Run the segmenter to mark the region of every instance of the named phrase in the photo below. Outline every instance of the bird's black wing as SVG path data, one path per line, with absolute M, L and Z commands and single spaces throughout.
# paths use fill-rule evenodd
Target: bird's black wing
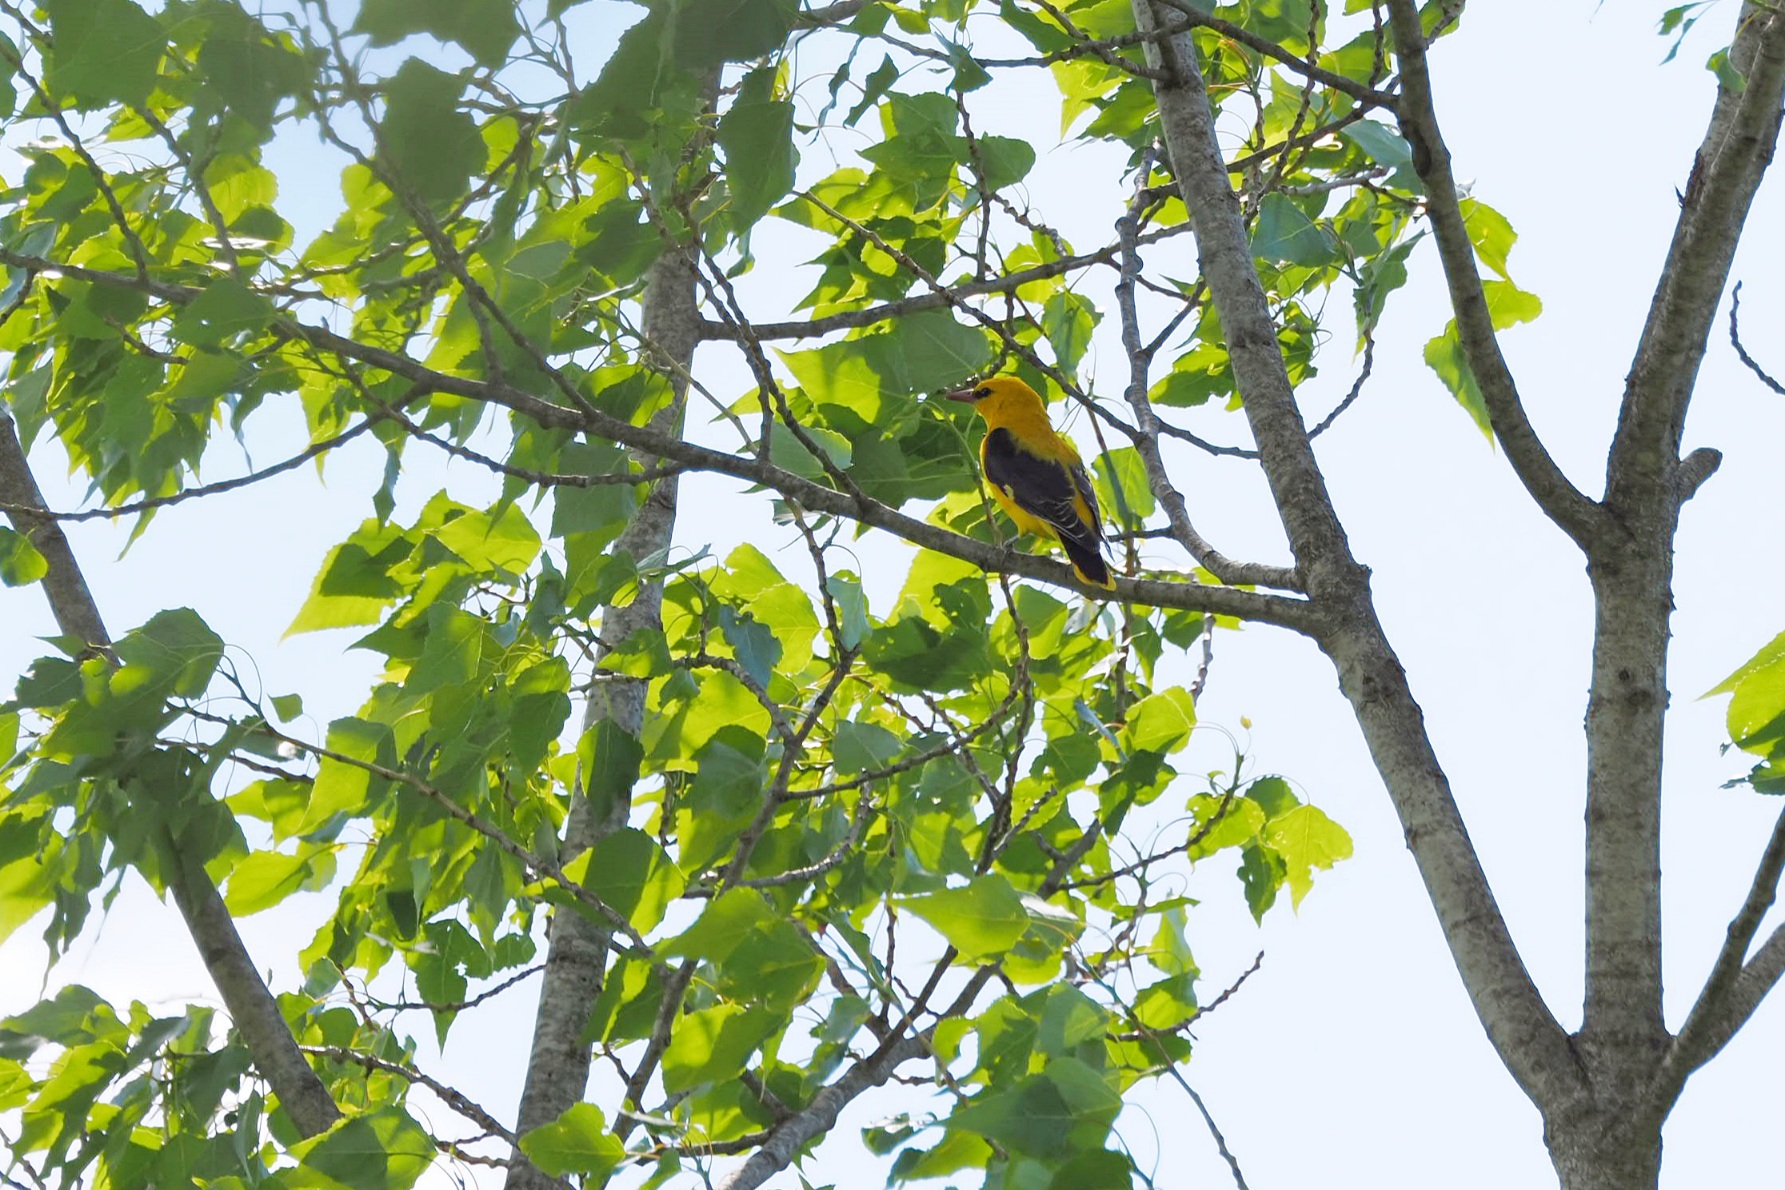
M 1008 429 L 1000 427 L 989 432 L 985 440 L 982 457 L 986 480 L 1005 492 L 1018 506 L 1062 533 L 1081 533 L 1084 527 L 1074 506 L 1074 498 L 1077 493 L 1070 471 L 1061 463 L 1040 457 L 1020 447 Z
M 1109 585 L 1109 572 L 1102 556 L 1101 526 L 1093 487 L 1082 467 L 1045 459 L 1022 448 L 1008 429 L 1001 427 L 988 432 L 981 455 L 986 479 L 1005 493 L 1014 503 L 1052 528 L 1075 568 L 1085 580 L 1098 585 Z M 1074 499 L 1081 496 L 1090 515 L 1089 524 L 1081 518 Z
M 1100 542 L 1102 538 L 1103 530 L 1099 505 L 1092 482 L 1084 467 L 1080 464 L 1075 464 L 1070 469 L 1071 475 L 1089 513 L 1092 536 Z

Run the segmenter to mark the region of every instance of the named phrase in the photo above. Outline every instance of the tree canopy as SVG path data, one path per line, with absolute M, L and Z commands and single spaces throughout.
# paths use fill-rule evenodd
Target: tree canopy
M 1186 761 L 1218 635 L 1243 623 L 1307 636 L 1333 661 L 1489 1040 L 1545 1116 L 1565 1186 L 1653 1185 L 1666 1111 L 1785 970 L 1785 940 L 1752 947 L 1785 860 L 1784 819 L 1708 982 L 1677 1033 L 1661 1023 L 1658 807 L 1674 529 L 1717 455 L 1680 452 L 1681 424 L 1737 238 L 1772 149 L 1785 76 L 1785 16 L 1749 4 L 1712 62 L 1720 93 L 1610 451 L 1604 496 L 1578 488 L 1539 441 L 1495 338 L 1543 308 L 1514 281 L 1509 219 L 1456 185 L 1434 106 L 1425 50 L 1456 29 L 1461 5 L 1172 0 L 658 1 L 615 37 L 579 2 L 245 6 L 223 0 L 50 0 L 34 10 L 0 1 L 14 85 L 0 104 L 24 168 L 1 195 L 1 580 L 42 587 L 61 629 L 0 709 L 0 933 L 40 921 L 53 954 L 86 935 L 126 879 L 142 879 L 182 916 L 225 1008 L 112 1003 L 73 983 L 0 1024 L 0 1119 L 21 1176 L 68 1185 L 406 1189 L 441 1159 L 513 1186 L 760 1184 L 798 1163 L 858 1099 L 890 1105 L 859 1141 L 904 1180 L 1075 1190 L 1152 1183 L 1114 1122 L 1139 1085 L 1182 1078 L 1197 1022 L 1246 976 L 1198 969 L 1189 865 L 1212 864 L 1256 917 L 1301 900 L 1352 848 L 1344 827 L 1242 745 L 1214 772 Z M 1518 957 L 1311 446 L 1360 397 L 1413 250 L 1433 242 L 1455 315 L 1422 357 L 1588 564 L 1600 613 L 1589 715 L 1587 997 L 1581 1030 L 1563 1030 Z M 294 609 L 290 634 L 346 629 L 381 665 L 356 709 L 319 723 L 171 590 L 160 612 L 113 632 L 60 525 L 108 517 L 152 538 L 162 509 L 190 500 L 253 501 L 256 482 L 370 443 L 386 463 Z M 1058 560 L 1026 552 L 979 485 L 971 414 L 927 397 L 994 372 L 1027 380 L 1085 447 L 1109 526 L 1117 589 L 1087 591 Z M 1122 167 L 1088 183 L 1100 238 L 1069 239 L 1031 175 L 1039 158 L 1007 105 L 1048 87 L 1064 137 L 1112 148 Z M 434 1078 L 417 1042 L 531 1003 L 537 1015 L 518 1106 Z M 1198 532 L 1182 476 L 1210 452 L 1257 464 L 1283 535 L 1228 554 Z M 1785 646 L 1776 642 L 1729 679 L 1731 742 L 1755 755 L 1754 789 L 1778 792 Z M 233 921 L 312 892 L 327 895 L 291 986 L 268 983 Z M 87 509 L 47 508 L 30 468 L 53 445 L 92 489 Z M 700 546 L 713 500 L 759 520 L 762 539 L 716 556 Z M 765 311 L 753 286 L 801 244 L 805 296 Z M 1355 370 L 1347 396 L 1318 415 L 1296 402 L 1318 365 Z M 281 189 L 324 164 L 340 189 L 328 210 L 297 209 Z M 1093 375 L 1087 350 L 1102 324 L 1118 329 L 1120 374 Z M 245 442 L 278 442 L 279 459 L 206 481 Z

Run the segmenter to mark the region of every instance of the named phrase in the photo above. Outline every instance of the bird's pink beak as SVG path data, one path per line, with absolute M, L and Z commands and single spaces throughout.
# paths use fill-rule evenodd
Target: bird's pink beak
M 945 393 L 946 399 L 970 403 L 975 403 L 978 399 L 974 387 Z

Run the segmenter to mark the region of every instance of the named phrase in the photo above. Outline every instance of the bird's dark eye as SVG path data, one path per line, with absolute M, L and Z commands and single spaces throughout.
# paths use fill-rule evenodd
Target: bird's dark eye
M 974 391 L 975 398 L 982 399 L 991 395 L 990 387 L 982 386 Z

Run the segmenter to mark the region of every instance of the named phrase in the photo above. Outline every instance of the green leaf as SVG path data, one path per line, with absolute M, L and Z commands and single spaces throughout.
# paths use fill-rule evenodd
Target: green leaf
M 785 920 L 774 920 L 744 935 L 722 964 L 720 986 L 729 995 L 739 1000 L 764 1005 L 782 1014 L 807 1001 L 824 970 L 824 961 L 798 927 Z
M 746 889 L 732 888 L 721 894 L 710 902 L 695 923 L 677 937 L 657 948 L 658 954 L 664 957 L 690 956 L 718 963 L 728 958 L 752 931 L 768 926 L 775 920 L 760 894 Z
M 1224 798 L 1200 793 L 1189 800 L 1189 808 L 1195 817 L 1190 832 L 1195 841 L 1187 854 L 1193 862 L 1231 847 L 1243 846 L 1255 840 L 1268 817 L 1258 804 L 1245 797 Z
M 978 1133 L 1010 1150 L 1036 1157 L 1056 1157 L 1068 1151 L 1075 1114 L 1064 1099 L 1058 1086 L 1046 1076 L 1031 1076 L 1014 1089 L 984 1092 L 953 1112 L 945 1122 L 949 1130 L 963 1129 Z
M 1101 1038 L 1111 1025 L 1110 1013 L 1079 990 L 1068 985 L 1061 985 L 1050 990 L 1037 1028 L 1036 1045 L 1039 1052 L 1054 1056 L 1069 1054 L 1084 1042 Z
M 668 906 L 685 891 L 686 880 L 657 842 L 642 831 L 628 827 L 605 837 L 565 869 L 567 877 L 580 880 L 605 903 L 621 913 L 642 934 L 659 925 Z
M 779 49 L 792 29 L 798 6 L 797 0 L 670 0 L 669 8 L 676 13 L 674 48 L 675 59 L 685 67 L 711 66 L 722 62 L 746 62 Z
M 204 694 L 224 652 L 223 640 L 190 608 L 178 608 L 160 612 L 117 643 L 116 650 L 124 666 L 113 675 L 113 691 L 139 688 L 146 683 L 189 698 Z
M 1713 73 L 1717 78 L 1720 88 L 1732 95 L 1740 95 L 1745 89 L 1747 80 L 1731 60 L 1729 48 L 1725 47 L 1714 52 L 1706 61 L 1706 69 Z
M 44 908 L 54 902 L 58 892 L 59 874 L 55 862 L 64 849 L 60 839 L 51 839 L 44 847 L 41 854 L 27 854 L 0 865 L 0 944 Z
M 1517 234 L 1502 214 L 1476 199 L 1468 198 L 1460 201 L 1459 206 L 1471 242 L 1480 260 L 1502 278 L 1507 278 L 1507 258 L 1517 238 Z
M 1491 441 L 1492 429 L 1484 399 L 1466 358 L 1455 319 L 1448 323 L 1443 334 L 1427 342 L 1423 358 Z M 1542 303 L 1536 295 L 1521 290 L 1509 281 L 1488 281 L 1483 286 L 1492 322 L 1496 330 L 1503 330 L 1519 323 L 1533 320 L 1541 313 Z
M 1099 492 L 1107 517 L 1119 517 L 1123 522 L 1138 525 L 1154 513 L 1156 505 L 1143 460 L 1134 447 L 1117 447 L 1094 459 L 1094 469 L 1099 485 Z
M 721 605 L 717 612 L 719 626 L 739 665 L 762 687 L 766 687 L 774 674 L 774 668 L 782 656 L 782 645 L 771 629 L 759 622 L 748 612 L 740 613 L 727 605 Z
M 1285 868 L 1282 858 L 1269 848 L 1251 844 L 1242 851 L 1242 863 L 1236 874 L 1241 879 L 1248 907 L 1257 922 L 1261 923 L 1264 915 L 1274 903 L 1277 891 L 1285 880 Z
M 529 1160 L 552 1178 L 575 1174 L 601 1179 L 618 1166 L 625 1156 L 624 1143 L 608 1130 L 601 1109 L 592 1103 L 580 1102 L 570 1107 L 554 1122 L 529 1131 L 520 1138 L 520 1147 Z
M 966 886 L 905 898 L 900 904 L 937 930 L 969 962 L 1003 953 L 1010 949 L 1024 933 L 1030 921 L 1021 897 L 1003 875 L 994 872 L 978 877 Z
M 780 352 L 781 358 L 814 403 L 842 405 L 870 424 L 881 424 L 910 406 L 898 398 L 955 386 L 982 372 L 995 356 L 985 331 L 959 323 L 947 310 L 930 310 L 898 319 L 888 331 L 803 352 Z
M 624 528 L 636 507 L 633 491 L 628 484 L 604 483 L 583 487 L 563 485 L 553 488 L 553 513 L 550 529 L 551 536 L 561 538 L 584 533 L 598 548 L 613 540 Z M 606 443 L 567 443 L 558 454 L 558 466 L 569 473 L 594 477 L 624 474 L 630 467 L 623 452 Z
M 48 0 L 43 6 L 49 16 L 53 39 L 44 82 L 48 90 L 55 95 L 72 96 L 81 107 L 96 107 L 109 102 L 143 104 L 154 86 L 167 38 L 154 18 L 129 0 Z
M 1727 712 L 1727 724 L 1732 741 L 1744 750 L 1770 756 L 1785 724 L 1785 634 L 1781 634 L 1705 696 L 1727 693 L 1734 694 Z
M 381 750 L 390 739 L 389 728 L 351 716 L 331 721 L 326 734 L 326 748 L 343 759 L 327 756 L 321 758 L 305 814 L 300 825 L 292 828 L 292 833 L 299 834 L 322 823 L 336 812 L 353 812 L 365 806 L 373 787 L 373 776 L 366 768 L 352 762 L 377 763 Z
M 286 636 L 317 630 L 377 623 L 387 607 L 403 593 L 403 587 L 389 575 L 390 570 L 408 556 L 414 547 L 396 528 L 374 521 L 366 521 L 347 541 L 330 551 L 313 583 L 310 594 L 287 629 Z
M 986 170 L 983 180 L 988 189 L 999 190 L 1022 181 L 1032 169 L 1036 160 L 1035 150 L 1027 141 L 998 136 L 986 136 L 978 139 L 980 160 Z
M 1376 163 L 1394 171 L 1389 178 L 1391 184 L 1416 190 L 1420 188 L 1417 176 L 1412 169 L 1411 148 L 1398 132 L 1386 125 L 1373 120 L 1359 120 L 1341 129 L 1337 135 L 1354 144 Z
M 421 655 L 410 671 L 404 689 L 413 694 L 423 694 L 448 686 L 461 685 L 473 680 L 478 674 L 484 641 L 485 623 L 480 617 L 444 604 L 429 606 L 425 619 L 426 634 Z
M 1199 1007 L 1194 988 L 1194 978 L 1190 976 L 1173 976 L 1158 981 L 1141 990 L 1133 1005 L 1134 1017 L 1147 1029 L 1156 1031 L 1173 1030 L 1190 1020 L 1197 1014 Z
M 43 578 L 48 572 L 47 560 L 26 537 L 9 528 L 0 527 L 0 583 L 10 587 L 24 586 Z
M 1273 819 L 1302 804 L 1287 782 L 1280 776 L 1270 776 L 1258 779 L 1246 787 L 1245 794 L 1247 799 L 1259 805 L 1263 810 L 1267 819 Z
M 1785 633 L 1781 633 L 1770 641 L 1752 657 L 1721 682 L 1701 696 L 1705 698 L 1720 694 L 1731 693 L 1746 679 L 1762 670 L 1771 668 L 1785 660 Z
M 892 732 L 876 724 L 854 721 L 844 721 L 837 725 L 832 747 L 833 762 L 838 775 L 853 776 L 864 771 L 883 768 L 892 762 L 904 748 L 904 741 Z
M 844 126 L 853 127 L 864 113 L 878 104 L 899 76 L 899 70 L 889 55 L 885 55 L 880 65 L 863 81 L 863 96 L 850 110 L 843 120 Z
M 1291 888 L 1293 904 L 1298 905 L 1312 886 L 1313 869 L 1329 869 L 1338 861 L 1349 858 L 1353 852 L 1352 842 L 1347 832 L 1315 806 L 1302 805 L 1272 820 L 1266 827 L 1266 838 L 1283 860 L 1286 879 Z
M 765 67 L 745 77 L 738 98 L 719 121 L 716 138 L 725 155 L 725 174 L 733 199 L 734 227 L 747 230 L 793 189 L 798 153 L 793 143 L 794 109 L 793 101 L 771 99 L 775 70 Z
M 1101 318 L 1089 299 L 1078 293 L 1063 290 L 1049 296 L 1043 306 L 1041 326 L 1060 366 L 1070 377 L 1076 377 L 1078 365 L 1090 344 L 1092 335 Z
M 225 109 L 250 123 L 263 133 L 270 132 L 279 100 L 300 93 L 308 74 L 306 60 L 272 37 L 259 22 L 234 5 L 216 4 L 205 9 L 211 22 L 197 53 L 198 74 L 206 84 L 194 100 L 195 109 L 220 101 Z
M 1147 751 L 1169 753 L 1181 746 L 1195 726 L 1195 712 L 1192 696 L 1181 687 L 1171 687 L 1143 699 L 1130 709 L 1125 727 L 1119 735 L 1127 752 Z
M 1542 301 L 1537 295 L 1521 290 L 1510 281 L 1486 281 L 1483 286 L 1492 324 L 1497 331 L 1505 330 L 1515 325 L 1535 320 L 1542 313 Z
M 6 1018 L 1 1023 L 8 1032 L 36 1038 L 67 1047 L 92 1041 L 96 1038 L 95 1028 L 108 1021 L 115 1028 L 118 1021 L 114 1011 L 97 993 L 80 984 L 69 984 L 56 992 L 50 999 L 42 1000 L 24 1012 Z
M 665 1092 L 671 1094 L 723 1079 L 735 1079 L 752 1053 L 780 1025 L 780 1016 L 770 1010 L 726 1003 L 680 1017 L 662 1060 L 662 1081 Z
M 1317 266 L 1331 264 L 1335 258 L 1332 234 L 1316 224 L 1292 198 L 1279 194 L 1269 194 L 1261 203 L 1252 238 L 1253 253 L 1258 258 L 1273 262 Z
M 435 1161 L 438 1153 L 431 1136 L 400 1108 L 385 1107 L 360 1115 L 343 1118 L 321 1135 L 296 1142 L 290 1151 L 303 1162 L 298 1168 L 280 1170 L 280 1181 L 291 1190 L 408 1190 Z
M 639 778 L 645 752 L 641 741 L 610 718 L 603 718 L 584 735 L 578 746 L 577 757 L 585 794 L 598 812 L 606 813 L 614 808 L 629 804 L 632 791 Z
M 200 294 L 176 313 L 170 332 L 175 339 L 202 348 L 217 348 L 241 335 L 262 332 L 273 320 L 275 311 L 271 302 L 230 276 L 211 281 Z
M 386 105 L 378 136 L 379 155 L 389 169 L 424 203 L 440 207 L 464 192 L 468 179 L 485 165 L 486 150 L 473 118 L 459 107 L 464 82 L 412 56 L 385 85 Z
M 770 461 L 775 465 L 809 480 L 820 480 L 827 474 L 823 463 L 793 432 L 784 422 L 776 421 L 771 425 L 770 442 Z M 803 426 L 804 434 L 818 446 L 832 465 L 840 469 L 847 469 L 852 461 L 852 449 L 849 440 L 841 434 L 820 427 Z
M 834 573 L 828 579 L 826 588 L 836 602 L 842 646 L 847 649 L 857 648 L 867 639 L 873 630 L 866 599 L 859 582 L 854 578 Z
M 932 310 L 908 316 L 895 323 L 892 332 L 873 338 L 880 352 L 881 375 L 891 378 L 901 392 L 925 393 L 956 384 L 977 374 L 991 364 L 994 352 L 985 330 L 959 323 L 948 310 Z
M 470 511 L 454 517 L 433 533 L 434 538 L 478 572 L 496 571 L 508 574 L 524 573 L 539 553 L 542 540 L 525 514 L 516 504 L 504 504 L 494 516 L 486 512 Z
M 225 904 L 236 916 L 247 916 L 275 906 L 296 892 L 321 888 L 333 876 L 335 867 L 332 853 L 305 847 L 293 856 L 270 851 L 254 852 L 235 866 L 229 878 L 224 897 Z
M 1122 1107 L 1121 1096 L 1110 1086 L 1111 1076 L 1098 1072 L 1077 1056 L 1066 1055 L 1053 1058 L 1046 1067 L 1046 1076 L 1059 1089 L 1075 1123 L 1084 1120 L 1111 1122 Z
M 520 32 L 515 6 L 508 0 L 430 0 L 420 5 L 409 0 L 364 0 L 352 30 L 369 35 L 373 46 L 389 46 L 414 33 L 428 33 L 442 41 L 455 42 L 465 48 L 481 65 L 493 68 L 504 64 L 508 50 Z
M 1423 352 L 1424 360 L 1459 403 L 1472 417 L 1481 431 L 1491 442 L 1493 437 L 1491 422 L 1479 387 L 1469 366 L 1453 319 L 1447 326 L 1444 333 L 1428 341 Z

